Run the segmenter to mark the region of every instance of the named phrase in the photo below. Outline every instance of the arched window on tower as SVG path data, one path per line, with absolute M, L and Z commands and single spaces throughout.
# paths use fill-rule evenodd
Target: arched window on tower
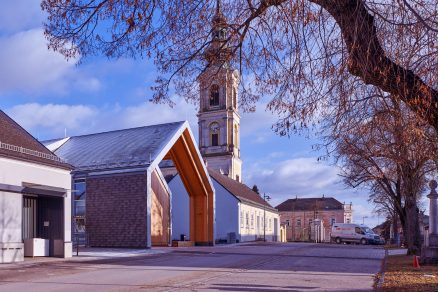
M 219 106 L 219 86 L 215 84 L 213 84 L 210 89 L 210 106 Z
M 210 124 L 210 138 L 211 146 L 219 146 L 219 140 L 220 128 L 218 123 L 216 122 L 214 122 Z

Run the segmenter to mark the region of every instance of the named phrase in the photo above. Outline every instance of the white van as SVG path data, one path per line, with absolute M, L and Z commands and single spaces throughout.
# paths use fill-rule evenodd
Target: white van
M 332 227 L 331 236 L 330 234 L 331 241 L 339 244 L 343 242 L 354 242 L 364 244 L 375 244 L 380 242 L 380 237 L 376 234 L 368 227 L 364 225 L 355 224 L 349 223 L 335 223 Z

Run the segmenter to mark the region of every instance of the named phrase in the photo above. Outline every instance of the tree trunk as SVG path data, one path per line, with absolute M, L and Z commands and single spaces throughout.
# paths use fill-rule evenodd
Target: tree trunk
M 308 0 L 319 5 L 329 12 L 333 17 L 339 26 L 349 53 L 349 72 L 353 75 L 360 77 L 367 84 L 371 84 L 393 95 L 398 97 L 408 105 L 414 112 L 427 121 L 438 131 L 438 91 L 424 82 L 421 78 L 412 71 L 401 66 L 387 57 L 385 51 L 382 47 L 377 34 L 374 18 L 367 9 L 365 0 Z
M 391 243 L 398 245 L 399 247 L 400 243 L 400 236 L 398 230 L 398 217 L 399 217 L 396 211 L 394 211 L 393 214 L 392 226 L 393 228 L 393 242 Z
M 404 210 L 405 210 L 406 217 L 405 223 L 403 227 L 404 237 L 408 248 L 407 255 L 419 255 L 421 248 L 421 237 L 419 225 L 419 211 L 417 207 L 416 201 L 414 197 L 410 196 L 409 198 L 406 198 Z

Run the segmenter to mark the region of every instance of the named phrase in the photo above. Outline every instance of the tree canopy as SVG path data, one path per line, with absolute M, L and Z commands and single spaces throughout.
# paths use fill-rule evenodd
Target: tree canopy
M 43 0 L 41 6 L 49 14 L 44 28 L 51 48 L 60 52 L 68 58 L 77 57 L 83 58 L 93 54 L 104 54 L 110 58 L 124 56 L 153 58 L 159 72 L 154 89 L 154 101 L 172 104 L 169 89 L 173 83 L 178 94 L 189 100 L 197 100 L 198 94 L 196 77 L 210 65 L 205 59 L 205 53 L 212 41 L 211 21 L 218 12 L 226 16 L 227 38 L 223 45 L 232 51 L 232 59 L 222 66 L 232 66 L 240 71 L 242 77 L 240 102 L 244 109 L 252 110 L 260 96 L 269 96 L 268 108 L 280 117 L 275 127 L 280 134 L 287 134 L 292 130 L 310 126 L 323 120 L 326 115 L 341 114 L 367 99 L 374 98 L 376 91 L 382 91 L 404 102 L 421 118 L 438 129 L 437 55 L 438 17 L 438 3 L 434 0 L 257 0 L 226 0 L 222 1 L 184 0 Z

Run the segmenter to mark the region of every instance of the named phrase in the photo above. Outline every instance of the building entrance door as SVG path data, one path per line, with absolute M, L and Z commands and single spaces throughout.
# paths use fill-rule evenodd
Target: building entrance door
M 37 229 L 38 211 L 37 213 L 38 208 L 38 204 L 37 198 L 24 196 L 23 201 L 22 224 L 22 238 L 24 239 L 33 238 L 37 237 Z

